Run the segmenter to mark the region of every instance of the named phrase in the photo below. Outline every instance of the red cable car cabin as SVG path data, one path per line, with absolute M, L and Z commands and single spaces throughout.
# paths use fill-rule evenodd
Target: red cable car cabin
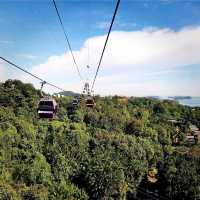
M 41 98 L 38 104 L 38 106 L 37 111 L 40 118 L 53 118 L 57 111 L 58 106 L 55 100 L 51 98 L 47 97 L 43 97 L 45 98 Z
M 85 101 L 86 105 L 86 107 L 94 108 L 96 105 L 96 104 L 93 98 L 92 97 L 88 97 Z

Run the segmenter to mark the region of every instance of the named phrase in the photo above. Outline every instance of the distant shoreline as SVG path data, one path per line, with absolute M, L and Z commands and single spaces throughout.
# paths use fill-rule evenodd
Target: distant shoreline
M 189 99 L 193 99 L 192 98 L 191 96 L 170 96 L 167 98 L 177 100 Z
M 177 101 L 179 104 L 188 106 L 193 107 L 200 107 L 200 96 L 149 96 L 146 98 L 152 98 L 156 99 L 165 100 Z
M 171 98 L 167 97 L 167 98 L 160 97 L 160 99 L 165 99 L 179 102 L 179 104 L 188 106 L 193 107 L 200 107 L 200 97 L 196 97 L 184 98 L 178 98 L 174 99 L 176 98 Z

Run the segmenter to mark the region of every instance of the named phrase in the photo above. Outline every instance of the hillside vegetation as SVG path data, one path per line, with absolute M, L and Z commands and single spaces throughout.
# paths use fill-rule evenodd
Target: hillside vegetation
M 103 97 L 95 96 L 97 105 L 94 110 L 85 107 L 83 101 L 77 109 L 73 108 L 71 104 L 73 98 L 69 96 L 56 98 L 59 105 L 57 116 L 54 120 L 44 120 L 38 118 L 36 109 L 40 93 L 30 84 L 24 84 L 17 80 L 10 80 L 0 84 L 0 200 L 44 200 L 48 199 L 57 200 L 67 199 L 71 200 L 100 199 L 109 200 L 154 199 L 200 199 L 200 160 L 198 155 L 188 154 L 189 150 L 195 147 L 195 152 L 200 152 L 198 145 L 192 146 L 187 144 L 186 137 L 191 123 L 200 126 L 200 110 L 180 105 L 174 101 L 139 98 Z M 182 121 L 181 125 L 175 126 L 170 120 Z M 155 181 L 149 181 L 148 176 L 150 172 Z M 174 145 L 174 138 L 178 138 L 179 144 Z

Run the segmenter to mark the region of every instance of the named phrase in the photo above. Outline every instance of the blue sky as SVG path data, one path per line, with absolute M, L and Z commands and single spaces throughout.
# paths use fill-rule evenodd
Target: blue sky
M 96 85 L 96 92 L 104 95 L 120 93 L 119 94 L 140 96 L 153 95 L 192 95 L 196 96 L 200 95 L 200 83 L 198 75 L 200 71 L 200 62 L 197 57 L 197 51 L 200 50 L 199 38 L 197 37 L 200 25 L 200 1 L 152 0 L 121 0 L 121 4 L 118 12 L 109 43 L 108 49 L 105 53 L 105 62 L 102 63 L 102 67 Z M 59 24 L 57 16 L 51 0 L 19 1 L 11 1 L 1 0 L 0 15 L 0 55 L 11 60 L 50 81 L 60 85 L 67 90 L 80 90 L 81 85 L 68 52 L 66 52 L 66 47 L 63 33 Z M 61 1 L 56 1 L 59 9 L 73 49 L 82 72 L 87 78 L 91 78 L 94 73 L 105 37 L 112 15 L 116 1 L 112 0 L 91 1 L 77 0 L 65 0 Z M 8 78 L 18 78 L 32 82 L 38 86 L 36 81 L 28 78 L 1 62 L 0 67 L 1 73 L 0 77 L 2 81 Z M 89 41 L 89 50 L 91 70 L 88 75 L 86 68 L 88 53 L 87 46 Z M 138 50 L 133 47 L 137 41 L 142 44 L 136 44 L 142 49 Z M 149 55 L 144 51 L 149 47 Z M 118 64 L 116 61 L 115 57 L 119 58 Z M 62 74 L 63 69 L 66 76 Z M 57 68 L 61 72 L 56 72 Z M 106 87 L 109 83 L 110 87 Z

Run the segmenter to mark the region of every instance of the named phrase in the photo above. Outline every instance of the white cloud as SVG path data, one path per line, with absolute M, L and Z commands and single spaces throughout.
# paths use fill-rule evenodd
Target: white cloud
M 97 92 L 101 94 L 102 95 L 111 95 L 118 94 L 116 95 L 138 96 L 148 96 L 155 95 L 166 96 L 185 95 L 198 96 L 200 95 L 199 90 L 200 81 L 198 80 L 192 81 L 194 80 L 188 81 L 190 82 L 180 80 L 178 81 L 170 82 L 165 80 L 157 79 L 144 79 L 139 77 L 137 78 L 134 77 L 133 80 L 132 80 L 128 82 L 126 78 L 122 76 L 110 76 L 109 80 L 103 78 L 98 80 L 95 88 Z
M 200 27 L 189 27 L 176 31 L 169 29 L 147 28 L 142 30 L 129 32 L 119 31 L 115 31 L 111 33 L 102 63 L 95 87 L 96 87 L 97 93 L 106 94 L 114 94 L 119 93 L 127 95 L 172 95 L 170 94 L 178 95 L 182 94 L 195 95 L 200 95 L 200 91 L 196 82 L 187 83 L 182 81 L 174 87 L 174 81 L 166 82 L 170 79 L 169 74 L 175 72 L 183 66 L 189 66 L 193 64 L 200 64 L 200 58 L 199 54 L 200 50 L 200 42 L 199 38 L 200 32 Z M 49 57 L 47 61 L 36 66 L 33 65 L 32 72 L 42 77 L 47 80 L 55 83 L 67 90 L 79 90 L 83 87 L 81 86 L 70 53 L 69 53 Z M 105 41 L 106 35 L 95 37 L 87 39 L 79 51 L 75 51 L 74 54 L 80 67 L 82 73 L 86 76 L 87 72 L 86 65 L 87 65 L 88 53 L 87 47 L 89 42 L 90 50 L 90 63 L 91 69 L 90 76 L 94 74 Z M 165 79 L 158 79 L 162 76 L 166 75 Z

